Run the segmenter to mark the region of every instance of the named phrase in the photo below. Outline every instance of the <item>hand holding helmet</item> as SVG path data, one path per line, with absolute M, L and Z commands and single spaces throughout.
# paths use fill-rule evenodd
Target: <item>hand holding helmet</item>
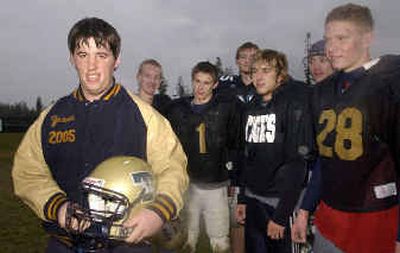
M 145 162 L 139 158 L 128 156 L 120 156 L 110 158 L 102 162 L 94 169 L 90 175 L 83 180 L 82 185 L 83 190 L 86 197 L 86 202 L 79 206 L 75 204 L 68 204 L 65 226 L 68 231 L 80 233 L 84 232 L 86 236 L 106 238 L 116 240 L 125 240 L 133 230 L 121 225 L 132 215 L 142 208 L 146 203 L 150 203 L 154 198 L 155 187 L 150 166 Z M 90 228 L 87 227 L 90 223 Z
M 152 236 L 158 232 L 162 227 L 164 223 L 162 220 L 155 212 L 145 208 L 142 208 L 130 218 L 123 224 L 125 228 L 131 229 L 131 232 L 125 240 L 126 242 L 131 243 L 138 243 L 144 239 Z
M 175 248 L 177 244 L 177 238 L 185 238 L 182 226 L 176 226 L 176 221 L 166 223 L 152 210 L 146 209 L 146 205 L 153 201 L 156 187 L 154 178 L 149 165 L 141 159 L 128 156 L 119 156 L 107 159 L 98 165 L 89 176 L 84 179 L 82 183 L 82 187 L 87 201 L 86 208 L 82 208 L 75 204 L 68 204 L 65 226 L 70 232 L 86 237 L 124 241 L 130 243 L 139 243 L 143 240 L 148 239 L 164 248 Z

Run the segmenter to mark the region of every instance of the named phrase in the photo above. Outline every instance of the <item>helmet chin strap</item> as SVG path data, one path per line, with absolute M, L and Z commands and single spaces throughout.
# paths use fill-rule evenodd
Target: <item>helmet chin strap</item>
M 76 203 L 70 202 L 67 207 L 66 220 L 66 230 L 70 233 L 83 233 L 91 224 L 91 220 L 89 216 L 87 215 L 86 210 L 82 208 Z
M 109 238 L 115 240 L 123 240 L 127 238 L 133 232 L 133 228 L 127 228 L 120 224 L 112 224 L 108 232 Z
M 73 247 L 76 252 L 89 253 L 96 252 L 100 249 L 107 247 L 109 242 L 107 238 L 107 234 L 103 234 L 103 226 L 97 223 L 91 219 L 86 210 L 82 208 L 76 203 L 69 203 L 67 208 L 66 221 L 66 229 L 73 241 Z

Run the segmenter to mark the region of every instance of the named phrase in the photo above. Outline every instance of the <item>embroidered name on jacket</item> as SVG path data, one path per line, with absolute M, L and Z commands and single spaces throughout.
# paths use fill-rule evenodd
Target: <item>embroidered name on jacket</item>
M 272 143 L 275 141 L 276 129 L 276 114 L 269 114 L 265 115 L 250 115 L 247 117 L 246 128 L 246 141 L 249 143 Z
M 67 116 L 59 116 L 55 114 L 50 117 L 51 123 L 50 125 L 53 130 L 49 131 L 48 136 L 48 143 L 53 145 L 55 144 L 72 143 L 76 141 L 76 129 L 73 127 L 71 127 L 71 123 L 75 121 L 75 116 L 74 114 Z
M 71 115 L 67 117 L 61 117 L 57 115 L 53 115 L 52 117 L 51 115 L 51 126 L 52 128 L 56 127 L 59 123 L 65 123 L 63 124 L 75 121 L 75 115 Z

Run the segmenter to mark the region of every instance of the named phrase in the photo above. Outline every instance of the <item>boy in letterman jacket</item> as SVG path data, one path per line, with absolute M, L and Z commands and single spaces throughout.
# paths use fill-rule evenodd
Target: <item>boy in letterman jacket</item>
M 291 244 L 289 222 L 289 218 L 294 209 L 307 177 L 307 165 L 306 160 L 313 149 L 313 138 L 307 92 L 304 84 L 290 79 L 288 75 L 288 67 L 285 55 L 276 51 L 267 49 L 257 52 L 252 67 L 253 82 L 257 91 L 257 96 L 249 105 L 244 115 L 243 120 L 245 124 L 245 164 L 242 174 L 244 187 L 237 210 L 236 215 L 238 222 L 245 222 L 245 236 L 246 252 L 258 253 L 273 252 L 290 252 Z
M 124 227 L 135 229 L 127 238 L 126 243 L 100 252 L 151 252 L 151 247 L 136 244 L 159 231 L 164 223 L 176 216 L 183 205 L 182 196 L 188 182 L 186 170 L 186 158 L 182 148 L 167 120 L 158 113 L 149 105 L 128 91 L 114 80 L 113 73 L 119 64 L 120 38 L 114 27 L 99 18 L 86 18 L 77 22 L 70 31 L 68 38 L 71 62 L 76 68 L 80 84 L 71 94 L 60 99 L 53 105 L 43 111 L 27 132 L 16 153 L 12 173 L 15 192 L 35 213 L 43 221 L 44 227 L 51 235 L 47 247 L 47 252 L 72 252 L 77 246 L 66 230 L 66 214 L 70 203 L 82 203 L 83 194 L 80 190 L 81 181 L 91 173 L 99 163 L 112 156 L 136 156 L 150 163 L 153 173 L 158 180 L 157 194 L 153 202 L 125 221 Z

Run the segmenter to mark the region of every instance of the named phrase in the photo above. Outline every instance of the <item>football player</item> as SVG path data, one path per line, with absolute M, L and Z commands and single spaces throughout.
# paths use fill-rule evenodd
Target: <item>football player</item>
M 239 75 L 228 75 L 220 77 L 218 86 L 216 92 L 232 98 L 238 98 L 242 103 L 247 103 L 254 97 L 255 91 L 252 81 L 250 73 L 251 63 L 257 50 L 259 49 L 257 45 L 251 42 L 244 42 L 236 51 L 236 55 L 235 60 L 239 70 Z
M 126 229 L 132 231 L 126 238 L 124 243 L 105 248 L 100 252 L 151 252 L 151 247 L 141 242 L 159 231 L 165 222 L 176 217 L 183 205 L 183 194 L 187 186 L 186 157 L 180 144 L 168 122 L 149 105 L 128 91 L 114 80 L 113 74 L 120 62 L 120 37 L 115 28 L 102 19 L 93 17 L 80 20 L 71 29 L 68 36 L 68 44 L 70 52 L 70 61 L 76 69 L 80 83 L 72 93 L 60 99 L 44 111 L 28 130 L 16 153 L 12 173 L 15 193 L 28 205 L 43 222 L 44 227 L 50 235 L 46 252 L 83 252 L 88 249 L 93 250 L 103 246 L 90 239 L 84 241 L 71 239 L 71 230 L 77 230 L 78 225 L 75 219 L 66 223 L 70 207 L 80 203 L 84 197 L 81 188 L 82 180 L 88 176 L 98 164 L 110 157 L 117 156 L 134 156 L 147 162 L 151 168 L 151 172 L 157 179 L 157 189 L 154 200 L 125 221 L 123 225 Z
M 170 96 L 163 94 L 157 94 L 160 88 L 161 83 L 163 79 L 162 65 L 156 60 L 154 59 L 147 59 L 142 61 L 137 72 L 136 77 L 139 87 L 139 92 L 138 94 L 141 99 L 150 104 L 158 111 L 165 116 L 171 101 Z
M 329 76 L 334 72 L 332 65 L 327 57 L 325 53 L 325 41 L 323 40 L 319 40 L 312 45 L 308 54 L 309 59 L 308 59 L 310 70 L 310 72 L 312 79 L 317 84 Z
M 229 231 L 229 213 L 227 191 L 229 183 L 228 171 L 225 166 L 228 158 L 227 153 L 232 149 L 240 149 L 240 110 L 232 101 L 223 96 L 212 94 L 218 83 L 216 67 L 208 62 L 199 62 L 192 70 L 192 82 L 194 97 L 182 98 L 176 101 L 171 107 L 168 117 L 188 157 L 188 170 L 190 181 L 187 199 L 188 241 L 187 245 L 193 253 L 198 240 L 200 225 L 200 219 L 203 218 L 207 235 L 210 239 L 212 252 L 230 252 Z
M 216 89 L 216 92 L 220 95 L 229 97 L 234 100 L 238 100 L 243 107 L 253 99 L 256 92 L 252 82 L 250 73 L 251 69 L 251 63 L 255 54 L 259 48 L 257 45 L 251 42 L 245 42 L 237 48 L 235 58 L 239 73 L 238 75 L 229 75 L 220 77 L 219 84 Z M 231 228 L 230 236 L 231 234 L 231 247 L 232 253 L 244 253 L 244 229 L 242 225 L 237 223 L 235 217 L 235 212 L 237 204 L 237 198 L 239 191 L 239 186 L 238 177 L 240 172 L 238 171 L 239 161 L 230 161 L 227 165 L 230 170 L 231 185 L 228 192 L 229 196 Z M 231 157 L 238 157 L 234 153 Z
M 245 165 L 242 173 L 244 185 L 244 189 L 241 193 L 236 215 L 238 222 L 245 222 L 245 228 L 246 252 L 258 253 L 275 252 L 290 252 L 291 246 L 289 220 L 297 202 L 301 191 L 306 180 L 307 164 L 306 159 L 310 155 L 313 148 L 313 139 L 310 114 L 305 84 L 291 79 L 288 75 L 288 66 L 285 54 L 272 50 L 266 49 L 256 53 L 252 68 L 252 75 L 257 94 L 248 106 L 243 118 L 245 125 Z
M 314 212 L 319 200 L 320 193 L 316 187 L 319 187 L 320 167 L 320 163 L 317 159 L 314 164 L 310 164 L 312 172 L 315 174 L 313 180 L 309 182 L 308 188 L 314 187 L 314 189 L 307 190 L 303 197 L 300 207 L 296 212 L 291 232 L 293 241 L 299 243 L 306 243 L 307 235 L 307 228 L 310 235 L 311 229 L 307 227 L 310 223 L 309 219 L 310 213 Z M 314 84 L 318 84 L 326 78 L 333 74 L 334 70 L 330 62 L 325 53 L 325 40 L 319 40 L 312 45 L 308 53 L 308 61 L 310 69 L 311 78 L 314 82 Z M 310 240 L 301 248 L 311 248 L 311 241 Z
M 370 53 L 370 48 L 373 38 L 374 22 L 369 7 L 353 4 L 347 4 L 336 7 L 330 11 L 325 20 L 326 53 L 333 66 L 338 72 L 323 81 L 314 89 L 313 106 L 315 118 L 316 139 L 318 146 L 321 164 L 320 203 L 315 214 L 316 234 L 314 248 L 314 252 L 345 252 L 349 253 L 362 252 L 394 252 L 397 229 L 398 211 L 397 181 L 399 168 L 400 128 L 400 110 L 398 81 L 400 77 L 400 58 L 396 56 L 383 56 L 372 60 Z

